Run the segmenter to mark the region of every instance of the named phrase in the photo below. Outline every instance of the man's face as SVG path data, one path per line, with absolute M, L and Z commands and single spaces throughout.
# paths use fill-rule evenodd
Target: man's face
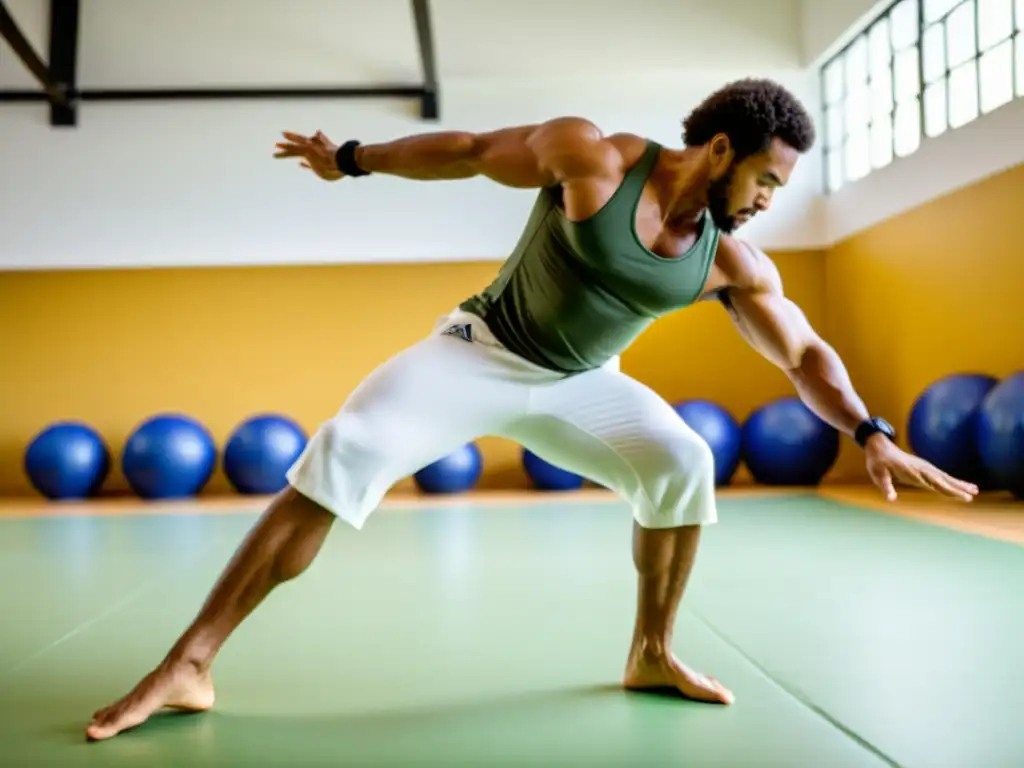
M 731 148 L 716 153 L 716 147 L 712 147 L 712 180 L 708 192 L 708 209 L 716 226 L 725 233 L 729 233 L 748 221 L 759 212 L 769 210 L 775 189 L 786 184 L 800 155 L 793 149 L 777 139 L 772 142 L 768 150 L 748 157 L 739 162 L 734 161 Z

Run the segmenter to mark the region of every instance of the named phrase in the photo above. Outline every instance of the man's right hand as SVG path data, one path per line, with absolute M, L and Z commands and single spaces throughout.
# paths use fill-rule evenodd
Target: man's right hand
M 338 146 L 329 140 L 319 129 L 313 136 L 308 137 L 295 133 L 286 131 L 282 134 L 287 141 L 276 143 L 275 158 L 284 158 L 297 157 L 302 158 L 299 166 L 311 170 L 322 179 L 329 181 L 336 181 L 342 179 L 343 175 L 337 166 L 335 158 Z

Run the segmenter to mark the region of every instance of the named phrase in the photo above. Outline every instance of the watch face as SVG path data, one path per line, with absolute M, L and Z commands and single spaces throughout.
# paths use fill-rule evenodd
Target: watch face
M 885 419 L 879 418 L 874 419 L 875 427 L 888 436 L 892 438 L 895 434 L 895 429 Z

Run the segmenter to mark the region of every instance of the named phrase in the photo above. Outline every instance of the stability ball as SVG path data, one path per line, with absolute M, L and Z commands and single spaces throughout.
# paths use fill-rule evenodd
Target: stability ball
M 110 466 L 109 450 L 98 432 L 86 424 L 72 421 L 61 421 L 50 425 L 36 435 L 27 447 L 24 457 L 24 469 L 33 487 L 42 495 L 53 500 L 83 499 L 93 496 L 98 492 L 109 472 Z
M 286 472 L 299 456 L 306 445 L 307 437 L 304 431 L 296 422 L 285 416 L 276 414 L 264 414 L 251 417 L 238 426 L 229 437 L 224 450 L 223 467 L 226 476 L 237 492 L 244 494 L 275 494 L 287 485 Z
M 673 407 L 686 424 L 705 440 L 711 449 L 714 458 L 716 486 L 725 486 L 729 484 L 738 468 L 741 457 L 741 430 L 739 424 L 728 411 L 716 403 L 705 400 L 693 399 L 677 403 Z
M 554 465 L 541 458 L 531 451 L 524 448 L 522 452 L 522 465 L 533 486 L 538 490 L 549 491 L 563 491 L 576 490 L 582 487 L 584 481 L 583 477 Z
M 161 414 L 150 418 L 137 427 L 127 441 L 122 459 L 122 470 L 130 486 L 137 495 L 145 499 L 167 499 L 191 497 L 199 493 L 209 480 L 215 468 L 217 450 L 212 436 L 202 424 L 188 416 L 179 414 Z
M 482 455 L 475 443 L 467 443 L 454 452 L 435 461 L 416 472 L 414 476 L 414 481 L 421 491 L 428 494 L 448 494 L 464 492 L 473 488 L 478 481 L 482 471 Z
M 987 485 L 984 471 L 975 440 L 976 424 L 982 402 L 998 381 L 995 377 L 976 373 L 958 373 L 943 377 L 926 388 L 913 403 L 908 422 L 908 441 L 913 452 L 949 474 L 980 485 Z
M 754 411 L 743 425 L 741 437 L 743 458 L 755 480 L 764 485 L 812 486 L 819 483 L 837 459 L 840 445 L 838 431 L 815 414 L 797 398 L 782 398 L 769 403 Z
M 976 443 L 982 464 L 995 487 L 1008 490 L 1019 498 L 1024 499 L 1024 370 L 1006 378 L 994 387 L 985 398 L 980 408 L 976 425 Z

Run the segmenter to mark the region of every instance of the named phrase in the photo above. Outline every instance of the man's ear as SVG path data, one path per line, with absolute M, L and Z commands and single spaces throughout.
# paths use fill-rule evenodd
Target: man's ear
M 709 158 L 712 175 L 716 178 L 726 171 L 731 164 L 734 153 L 729 137 L 723 133 L 719 133 L 714 136 L 709 143 Z

